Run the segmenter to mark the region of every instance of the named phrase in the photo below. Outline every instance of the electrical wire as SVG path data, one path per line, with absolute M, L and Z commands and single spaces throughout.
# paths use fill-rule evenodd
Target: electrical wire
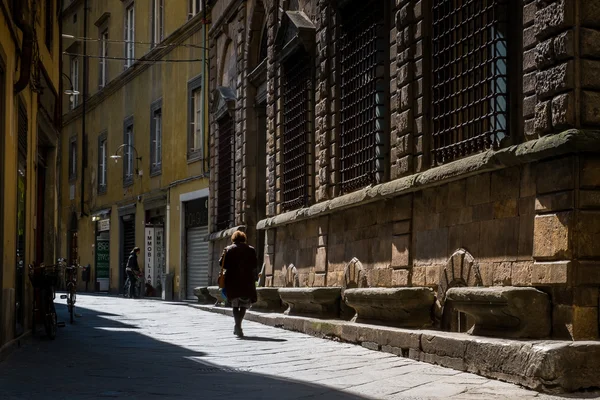
M 115 61 L 124 61 L 139 62 L 162 63 L 171 63 L 200 62 L 204 61 L 201 59 L 177 59 L 173 60 L 159 59 L 144 59 L 121 57 L 102 56 L 78 54 L 78 53 L 63 52 L 63 55 L 74 57 L 83 57 L 99 59 L 103 59 Z
M 102 42 L 122 44 L 149 45 L 154 45 L 152 49 L 170 48 L 183 47 L 196 48 L 205 50 L 209 50 L 205 47 L 200 45 L 183 43 L 181 44 L 158 44 L 150 42 L 134 41 L 123 40 L 94 38 L 63 36 L 64 39 L 68 39 L 81 41 L 96 42 Z

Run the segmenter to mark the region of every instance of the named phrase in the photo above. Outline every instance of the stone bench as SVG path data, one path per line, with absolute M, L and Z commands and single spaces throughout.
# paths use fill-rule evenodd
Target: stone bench
M 254 309 L 268 311 L 275 311 L 279 312 L 283 310 L 283 305 L 277 288 L 273 287 L 257 287 L 257 302 L 253 304 L 252 308 Z
M 551 309 L 548 295 L 534 288 L 528 287 L 462 287 L 458 288 L 452 288 L 447 292 L 446 301 L 451 301 L 454 308 L 473 317 L 475 323 L 469 333 L 475 335 L 511 338 L 544 338 L 550 336 L 551 326 Z
M 423 328 L 432 325 L 431 312 L 435 300 L 433 291 L 429 288 L 413 288 L 403 287 L 401 288 L 370 288 L 348 289 L 344 292 L 345 303 L 356 311 L 353 321 L 359 323 L 366 323 L 408 328 Z
M 208 292 L 209 292 L 210 296 L 216 299 L 215 305 L 225 305 L 226 301 L 224 297 L 222 295 L 221 291 L 218 286 L 212 286 L 207 288 Z
M 214 304 L 216 301 L 216 299 L 210 295 L 210 293 L 207 287 L 196 287 L 193 291 L 194 295 L 198 298 L 198 303 L 203 304 Z
M 278 292 L 281 299 L 288 307 L 284 314 L 289 315 L 302 315 L 317 316 L 323 318 L 335 318 L 339 316 L 340 308 L 341 288 L 337 287 L 319 287 L 311 288 L 307 287 L 305 288 L 279 288 Z

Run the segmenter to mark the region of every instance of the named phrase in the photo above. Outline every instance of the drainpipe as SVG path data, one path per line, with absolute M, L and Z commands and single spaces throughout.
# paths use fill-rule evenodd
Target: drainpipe
M 89 64 L 87 54 L 87 40 L 83 40 L 83 90 L 82 97 L 83 95 L 82 104 L 82 155 L 81 192 L 81 202 L 80 206 L 81 212 L 81 216 L 87 216 L 84 209 L 85 191 L 84 192 L 85 184 L 85 170 L 87 166 L 87 147 L 86 120 L 86 106 L 88 94 L 88 74 Z M 84 5 L 84 37 L 87 38 L 88 28 L 88 0 L 85 0 Z
M 33 30 L 32 28 L 23 17 L 23 1 L 16 1 L 16 7 L 13 18 L 17 27 L 22 31 L 23 35 L 22 46 L 20 60 L 20 76 L 14 87 L 14 94 L 16 95 L 25 89 L 29 84 L 31 73 L 31 65 L 33 58 Z
M 202 70 L 202 74 L 204 82 L 202 88 L 203 92 L 201 104 L 202 110 L 201 116 L 202 132 L 205 132 L 206 124 L 206 105 L 207 87 L 209 83 L 208 77 L 206 75 L 208 69 L 206 68 L 207 60 L 207 1 L 203 0 L 202 9 L 203 7 L 203 45 Z M 209 168 L 206 167 L 208 160 L 208 165 L 210 165 L 210 158 L 205 156 L 205 148 L 204 150 L 205 143 L 205 139 L 203 136 L 203 141 L 201 146 L 203 154 L 202 155 L 202 173 L 204 174 Z

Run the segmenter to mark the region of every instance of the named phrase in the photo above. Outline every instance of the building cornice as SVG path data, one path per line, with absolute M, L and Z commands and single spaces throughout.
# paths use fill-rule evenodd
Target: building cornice
M 388 199 L 444 184 L 471 176 L 535 162 L 562 155 L 582 153 L 600 153 L 600 131 L 588 131 L 572 129 L 556 135 L 551 135 L 499 150 L 490 150 L 409 176 L 397 179 L 350 193 L 297 210 L 284 213 L 261 220 L 257 225 L 258 230 L 270 229 L 310 219 L 316 218 L 336 212 L 371 203 Z
M 63 9 L 61 17 L 64 17 L 74 11 L 76 11 L 83 2 L 83 0 L 73 0 L 70 4 L 66 5 Z
M 188 21 L 181 27 L 175 31 L 156 47 L 148 52 L 130 67 L 108 83 L 105 87 L 88 98 L 86 102 L 86 113 L 91 111 L 108 98 L 155 64 L 146 60 L 153 60 L 162 59 L 174 50 L 176 45 L 181 44 L 195 33 L 202 29 L 202 16 L 198 14 Z M 82 114 L 82 104 L 63 116 L 63 127 L 80 118 Z

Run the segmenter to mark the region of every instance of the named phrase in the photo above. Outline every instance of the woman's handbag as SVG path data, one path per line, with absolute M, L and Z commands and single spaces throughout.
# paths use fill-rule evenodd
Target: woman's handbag
M 221 289 L 225 288 L 225 272 L 226 272 L 224 268 L 225 258 L 227 250 L 225 249 L 223 252 L 220 262 L 221 269 L 219 273 L 218 280 L 218 285 Z

